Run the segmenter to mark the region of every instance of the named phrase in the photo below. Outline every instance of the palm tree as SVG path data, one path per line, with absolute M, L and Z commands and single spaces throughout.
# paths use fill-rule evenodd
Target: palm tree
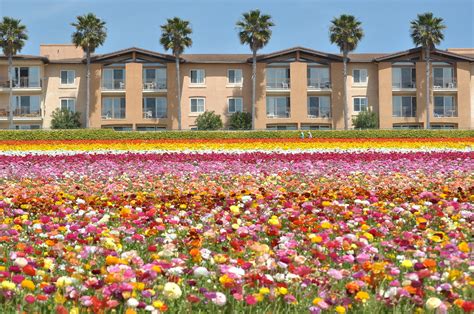
M 9 17 L 3 17 L 3 20 L 0 24 L 0 47 L 2 48 L 4 55 L 8 57 L 9 96 L 9 128 L 12 129 L 13 127 L 13 95 L 12 91 L 13 85 L 13 56 L 18 52 L 20 52 L 28 38 L 27 33 L 26 26 L 22 24 L 20 19 L 16 19 Z
M 81 16 L 77 16 L 77 21 L 70 24 L 76 28 L 72 35 L 72 42 L 78 47 L 82 47 L 86 54 L 87 65 L 86 84 L 87 95 L 86 96 L 86 128 L 90 127 L 89 113 L 90 109 L 90 68 L 91 54 L 95 52 L 96 48 L 104 44 L 107 36 L 107 30 L 105 26 L 106 23 L 97 17 L 92 12 Z
M 161 30 L 162 32 L 160 40 L 160 44 L 164 47 L 165 51 L 171 50 L 175 58 L 177 91 L 178 107 L 178 130 L 182 129 L 181 115 L 182 117 L 181 108 L 181 94 L 180 71 L 180 57 L 184 50 L 192 45 L 192 40 L 190 36 L 192 32 L 189 21 L 183 20 L 178 17 L 175 17 L 171 19 L 167 19 L 167 24 L 161 25 Z
M 271 20 L 271 16 L 266 14 L 261 14 L 260 10 L 256 9 L 242 14 L 242 19 L 236 23 L 239 33 L 238 33 L 241 44 L 248 44 L 253 54 L 252 61 L 252 129 L 255 129 L 256 109 L 256 73 L 257 51 L 265 46 L 270 40 L 272 33 L 271 27 L 275 25 Z
M 410 32 L 413 41 L 416 46 L 420 46 L 423 48 L 426 62 L 426 113 L 426 128 L 430 129 L 430 102 L 431 98 L 430 91 L 430 52 L 435 49 L 435 45 L 438 45 L 444 38 L 443 31 L 446 27 L 443 23 L 443 19 L 441 18 L 434 17 L 432 12 L 422 14 L 418 14 L 417 19 L 412 21 L 411 22 Z
M 344 99 L 344 127 L 347 131 L 349 127 L 349 111 L 347 99 L 347 65 L 349 52 L 355 50 L 359 42 L 364 35 L 363 30 L 361 27 L 361 22 L 351 15 L 342 14 L 339 18 L 334 18 L 331 22 L 332 24 L 329 30 L 331 43 L 335 43 L 339 48 L 343 55 L 343 77 L 344 91 L 343 95 Z

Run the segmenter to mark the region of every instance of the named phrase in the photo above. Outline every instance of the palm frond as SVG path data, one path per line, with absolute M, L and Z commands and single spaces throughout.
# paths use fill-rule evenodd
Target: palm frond
M 14 55 L 21 51 L 25 44 L 25 42 L 28 38 L 26 26 L 22 24 L 20 19 L 16 19 L 9 17 L 4 17 L 0 24 L 0 47 L 5 55 Z

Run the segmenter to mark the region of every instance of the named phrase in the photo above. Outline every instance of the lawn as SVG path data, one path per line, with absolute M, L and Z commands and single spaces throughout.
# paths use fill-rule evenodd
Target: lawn
M 14 134 L 10 132 L 0 142 L 0 311 L 36 313 L 210 313 L 422 313 L 466 313 L 474 311 L 474 271 L 472 234 L 474 218 L 474 137 L 471 133 L 420 133 L 424 137 L 408 136 L 403 132 L 381 138 L 329 138 L 315 132 L 315 138 L 298 139 L 298 133 L 252 139 L 234 135 L 204 140 L 191 131 L 189 138 L 176 138 L 172 135 L 125 135 L 127 140 L 116 138 L 116 132 L 84 139 L 67 132 L 53 140 L 43 133 L 27 132 Z

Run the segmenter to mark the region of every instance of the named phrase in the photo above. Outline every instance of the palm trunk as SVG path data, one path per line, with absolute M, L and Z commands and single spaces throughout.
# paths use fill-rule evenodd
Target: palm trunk
M 428 46 L 427 45 L 425 53 L 426 65 L 426 128 L 430 130 L 430 112 L 431 114 L 430 107 L 430 102 L 431 98 L 430 91 L 430 47 Z
M 90 128 L 90 50 L 88 47 L 86 53 L 87 65 L 86 84 L 86 128 Z
M 345 51 L 343 51 L 343 83 L 344 87 L 343 92 L 343 102 L 344 106 L 343 110 L 344 120 L 344 129 L 347 130 L 349 129 L 349 117 L 348 115 L 349 111 L 347 97 L 347 59 L 348 53 L 345 49 Z
M 181 115 L 182 117 L 181 106 L 181 93 L 180 74 L 179 55 L 176 55 L 176 73 L 177 93 L 177 98 L 178 104 L 177 102 L 178 108 L 178 130 L 182 130 Z
M 13 89 L 12 91 L 13 85 L 13 72 L 12 74 L 13 66 L 12 53 L 10 53 L 8 58 L 9 66 L 8 64 L 9 78 L 9 113 L 8 117 L 9 123 L 9 129 L 13 129 Z
M 252 109 L 251 107 L 252 113 L 252 130 L 255 130 L 256 114 L 256 63 L 257 51 L 253 49 L 252 73 Z

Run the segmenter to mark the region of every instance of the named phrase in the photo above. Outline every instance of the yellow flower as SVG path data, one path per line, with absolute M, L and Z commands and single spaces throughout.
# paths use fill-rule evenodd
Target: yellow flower
M 347 313 L 346 312 L 346 309 L 342 306 L 337 306 L 335 309 L 336 313 L 343 314 Z
M 272 225 L 280 225 L 280 222 L 277 216 L 273 216 L 269 219 L 268 223 Z
M 79 313 L 79 309 L 78 307 L 74 307 L 70 310 L 69 314 L 79 314 L 80 312 Z
M 259 289 L 259 293 L 263 295 L 265 295 L 271 292 L 270 291 L 268 288 L 264 287 L 263 287 Z
M 164 304 L 165 303 L 159 300 L 156 301 L 155 300 L 152 304 L 155 308 L 160 309 L 162 307 L 163 307 Z
M 35 284 L 30 280 L 26 279 L 21 282 L 21 286 L 26 289 L 33 291 L 35 288 Z
M 370 298 L 369 294 L 367 292 L 363 291 L 359 291 L 358 293 L 357 291 L 357 295 L 356 293 L 355 299 L 362 301 L 364 303 Z
M 253 295 L 258 302 L 259 302 L 263 301 L 264 297 L 265 296 L 259 293 L 257 293 L 253 294 Z
M 62 276 L 63 277 L 59 277 L 56 282 L 56 286 L 60 288 L 62 287 L 66 287 L 71 285 L 72 283 L 72 279 L 70 277 Z
M 309 239 L 310 239 L 312 243 L 319 243 L 323 241 L 321 240 L 323 240 L 321 236 L 313 234 L 311 234 L 309 235 Z
M 468 243 L 464 242 L 460 242 L 462 243 L 458 244 L 458 248 L 461 252 L 468 253 L 470 251 Z
M 9 290 L 13 290 L 17 287 L 16 286 L 13 282 L 5 280 L 6 281 L 2 281 L 1 284 L 2 289 Z
M 55 303 L 62 304 L 66 301 L 66 298 L 59 293 L 56 293 L 54 297 L 54 299 Z
M 319 297 L 317 297 L 313 299 L 312 304 L 314 305 L 318 305 L 322 300 L 323 302 L 323 299 Z
M 332 228 L 332 224 L 327 221 L 325 221 L 321 223 L 321 228 L 325 229 L 329 229 Z
M 323 201 L 322 204 L 325 208 L 326 207 L 331 206 L 331 202 L 327 201 Z
M 402 267 L 409 268 L 413 267 L 413 264 L 411 260 L 403 260 L 401 264 Z
M 180 288 L 177 284 L 172 282 L 167 282 L 169 283 L 166 283 L 163 289 L 163 294 L 166 298 L 174 300 L 180 298 L 182 294 L 182 292 Z
M 231 208 L 230 209 L 233 214 L 236 215 L 240 214 L 240 208 L 238 206 L 234 205 L 233 205 L 229 207 Z
M 283 287 L 278 287 L 277 290 L 278 293 L 282 295 L 286 295 L 288 292 L 287 288 Z

